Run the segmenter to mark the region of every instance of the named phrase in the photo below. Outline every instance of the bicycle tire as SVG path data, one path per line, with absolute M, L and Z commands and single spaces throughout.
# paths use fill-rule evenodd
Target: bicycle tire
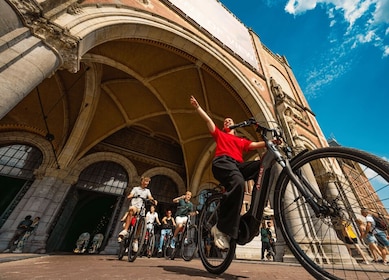
M 150 233 L 149 238 L 147 246 L 147 252 L 146 250 L 147 256 L 151 256 L 150 257 L 154 255 L 155 247 L 155 235 Z
M 281 174 L 277 182 L 274 195 L 274 206 L 276 222 L 285 240 L 294 256 L 309 273 L 317 279 L 389 279 L 389 267 L 378 263 L 364 264 L 361 259 L 363 255 L 370 260 L 361 240 L 358 241 L 362 254 L 349 253 L 340 232 L 346 223 L 352 225 L 357 234 L 356 219 L 365 219 L 360 213 L 361 208 L 366 207 L 379 209 L 387 214 L 389 195 L 389 162 L 368 153 L 359 150 L 342 147 L 330 147 L 311 151 L 297 157 L 290 162 L 293 172 L 304 186 L 310 185 L 311 189 L 307 189 L 313 197 L 309 198 L 317 201 L 323 208 L 331 210 L 317 216 L 309 203 L 297 189 L 284 170 Z
M 191 261 L 193 258 L 197 250 L 197 226 L 195 225 L 190 225 L 190 226 L 186 228 L 183 234 L 181 244 L 181 254 L 182 258 L 186 261 Z
M 170 245 L 171 243 L 171 239 L 172 239 L 170 235 L 165 239 L 167 240 L 164 240 L 163 251 L 164 256 L 166 259 L 170 259 L 172 253 L 173 251 L 173 247 L 172 249 Z
M 197 240 L 198 244 L 198 253 L 203 265 L 207 271 L 213 274 L 220 274 L 227 270 L 231 263 L 235 255 L 236 245 L 236 240 L 231 239 L 230 243 L 230 247 L 227 251 L 222 251 L 215 246 L 214 247 L 211 255 L 207 255 L 206 245 L 207 239 L 211 238 L 211 228 L 216 225 L 218 220 L 220 203 L 222 198 L 222 194 L 216 194 L 209 197 L 201 210 L 198 227 L 198 236 Z
M 118 260 L 122 260 L 123 257 L 125 253 L 126 249 L 128 246 L 128 238 L 125 238 L 120 242 L 119 247 L 118 256 Z
M 143 246 L 146 232 L 146 222 L 144 217 L 140 217 L 136 224 L 129 241 L 128 257 L 128 261 L 130 262 L 134 262 L 139 255 Z M 136 251 L 133 250 L 133 244 L 135 240 L 138 240 L 138 250 Z

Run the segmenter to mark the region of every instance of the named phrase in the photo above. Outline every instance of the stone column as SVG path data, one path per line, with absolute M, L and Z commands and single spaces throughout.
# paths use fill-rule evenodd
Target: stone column
M 41 218 L 40 223 L 33 234 L 26 243 L 23 252 L 45 253 L 46 244 L 50 228 L 65 197 L 72 184 L 69 180 L 66 183 L 63 179 L 67 171 L 54 169 L 49 171 L 44 175 L 38 175 L 36 179 L 24 197 L 17 206 L 4 226 L 7 230 L 1 234 L 0 244 L 2 248 L 5 248 L 10 238 L 11 238 L 18 223 L 22 219 L 27 215 L 32 215 L 32 218 L 39 217 Z

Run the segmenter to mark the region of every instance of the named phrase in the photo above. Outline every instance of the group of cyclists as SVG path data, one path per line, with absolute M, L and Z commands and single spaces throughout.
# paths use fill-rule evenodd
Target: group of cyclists
M 274 188 L 273 204 L 277 214 L 276 219 L 286 243 L 296 258 L 316 279 L 355 279 L 369 271 L 369 279 L 381 279 L 388 272 L 378 268 L 374 270 L 365 268 L 361 263 L 349 258 L 343 253 L 344 249 L 333 231 L 344 218 L 354 214 L 353 207 L 346 208 L 339 202 L 347 189 L 360 181 L 350 182 L 348 178 L 358 178 L 373 190 L 373 185 L 378 183 L 377 193 L 388 186 L 389 164 L 376 156 L 354 149 L 339 147 L 330 147 L 304 151 L 293 157 L 291 148 L 287 145 L 280 147 L 285 142 L 280 129 L 263 126 L 253 118 L 237 124 L 229 117 L 224 119 L 223 128 L 219 129 L 194 96 L 190 96 L 190 103 L 205 123 L 216 144 L 212 168 L 213 177 L 222 185 L 224 191 L 211 194 L 207 199 L 199 216 L 198 224 L 191 227 L 189 218 L 193 208 L 190 191 L 172 200 L 179 205 L 174 219 L 170 210 L 162 221 L 154 218 L 162 228 L 158 248 L 161 254 L 166 235 L 172 235 L 171 248 L 182 247 L 183 260 L 191 260 L 195 249 L 185 251 L 185 247 L 190 247 L 190 237 L 195 237 L 199 256 L 206 270 L 215 274 L 221 274 L 228 268 L 234 257 L 237 245 L 245 245 L 258 235 L 258 230 L 268 194 Z M 146 198 L 157 206 L 157 202 L 146 188 L 151 178 L 142 178 L 141 186 L 134 188 L 128 196 L 132 202 L 124 220 L 124 229 L 119 235 L 120 248 L 119 259 L 123 256 L 123 240 L 127 242 L 129 261 L 131 261 L 134 251 L 139 251 L 135 241 L 143 242 L 145 234 L 138 234 L 137 228 L 146 229 L 145 214 L 136 215 L 144 208 Z M 256 182 L 249 211 L 241 217 L 240 213 L 242 207 L 245 184 L 249 179 Z M 253 141 L 237 136 L 234 129 L 255 125 L 255 130 L 263 141 Z M 244 161 L 243 154 L 249 151 L 266 148 L 266 153 L 259 160 Z M 277 163 L 282 171 L 275 180 L 270 171 Z M 382 203 L 378 196 L 370 196 L 375 204 Z M 211 242 L 217 253 L 210 253 Z M 317 191 L 323 186 L 332 191 Z M 137 205 L 136 198 L 141 198 L 142 206 Z M 323 170 L 332 175 L 322 177 Z M 132 227 L 134 215 L 138 219 Z M 315 215 L 307 215 L 307 210 Z M 323 254 L 328 251 L 332 254 Z M 175 225 L 174 234 L 172 229 Z
M 127 197 L 130 201 L 129 209 L 122 219 L 123 223 L 123 230 L 119 233 L 118 240 L 120 244 L 124 239 L 129 237 L 129 230 L 131 226 L 133 226 L 136 220 L 135 218 L 139 213 L 147 200 L 152 203 L 149 210 L 145 216 L 146 228 L 146 239 L 155 238 L 155 231 L 154 227 L 157 225 L 161 227 L 160 240 L 155 240 L 151 247 L 147 246 L 147 242 L 141 242 L 147 247 L 147 256 L 150 257 L 153 255 L 154 243 L 156 244 L 158 254 L 162 253 L 164 242 L 167 236 L 172 235 L 172 238 L 169 246 L 174 250 L 177 240 L 177 236 L 183 229 L 188 219 L 188 215 L 195 213 L 193 205 L 191 201 L 192 194 L 189 190 L 183 195 L 173 199 L 173 202 L 178 204 L 177 210 L 175 214 L 175 219 L 172 215 L 172 211 L 168 210 L 162 220 L 160 221 L 158 214 L 155 210 L 155 206 L 159 203 L 154 199 L 150 191 L 147 187 L 151 181 L 151 177 L 142 177 L 141 179 L 140 186 L 134 187 Z M 131 250 L 136 253 L 140 249 L 138 245 L 139 240 L 135 239 L 133 242 Z

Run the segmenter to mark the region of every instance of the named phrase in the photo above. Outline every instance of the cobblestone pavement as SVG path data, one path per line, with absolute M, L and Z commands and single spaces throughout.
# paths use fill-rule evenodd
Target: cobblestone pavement
M 125 259 L 119 261 L 114 255 L 47 255 L 25 254 L 3 254 L 0 254 L 0 280 L 39 279 L 58 280 L 65 279 L 108 279 L 162 279 L 166 280 L 175 279 L 222 279 L 288 279 L 311 280 L 313 279 L 300 265 L 269 262 L 235 260 L 223 275 L 214 275 L 207 272 L 198 258 L 188 262 L 178 258 L 174 261 L 161 258 L 137 258 L 134 263 L 130 263 Z

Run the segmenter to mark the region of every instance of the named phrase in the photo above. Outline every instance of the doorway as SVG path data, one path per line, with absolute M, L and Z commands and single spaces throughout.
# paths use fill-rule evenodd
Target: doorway
M 104 240 L 107 240 L 109 231 L 108 229 L 110 222 L 118 201 L 118 197 L 104 193 L 93 192 L 77 189 L 77 195 L 78 199 L 71 216 L 68 222 L 68 226 L 65 228 L 64 237 L 58 250 L 62 252 L 72 252 L 76 247 L 76 243 L 80 235 L 85 232 L 89 233 L 90 237 L 89 243 L 87 247 L 91 246 L 92 240 L 95 235 L 100 233 L 104 235 Z

